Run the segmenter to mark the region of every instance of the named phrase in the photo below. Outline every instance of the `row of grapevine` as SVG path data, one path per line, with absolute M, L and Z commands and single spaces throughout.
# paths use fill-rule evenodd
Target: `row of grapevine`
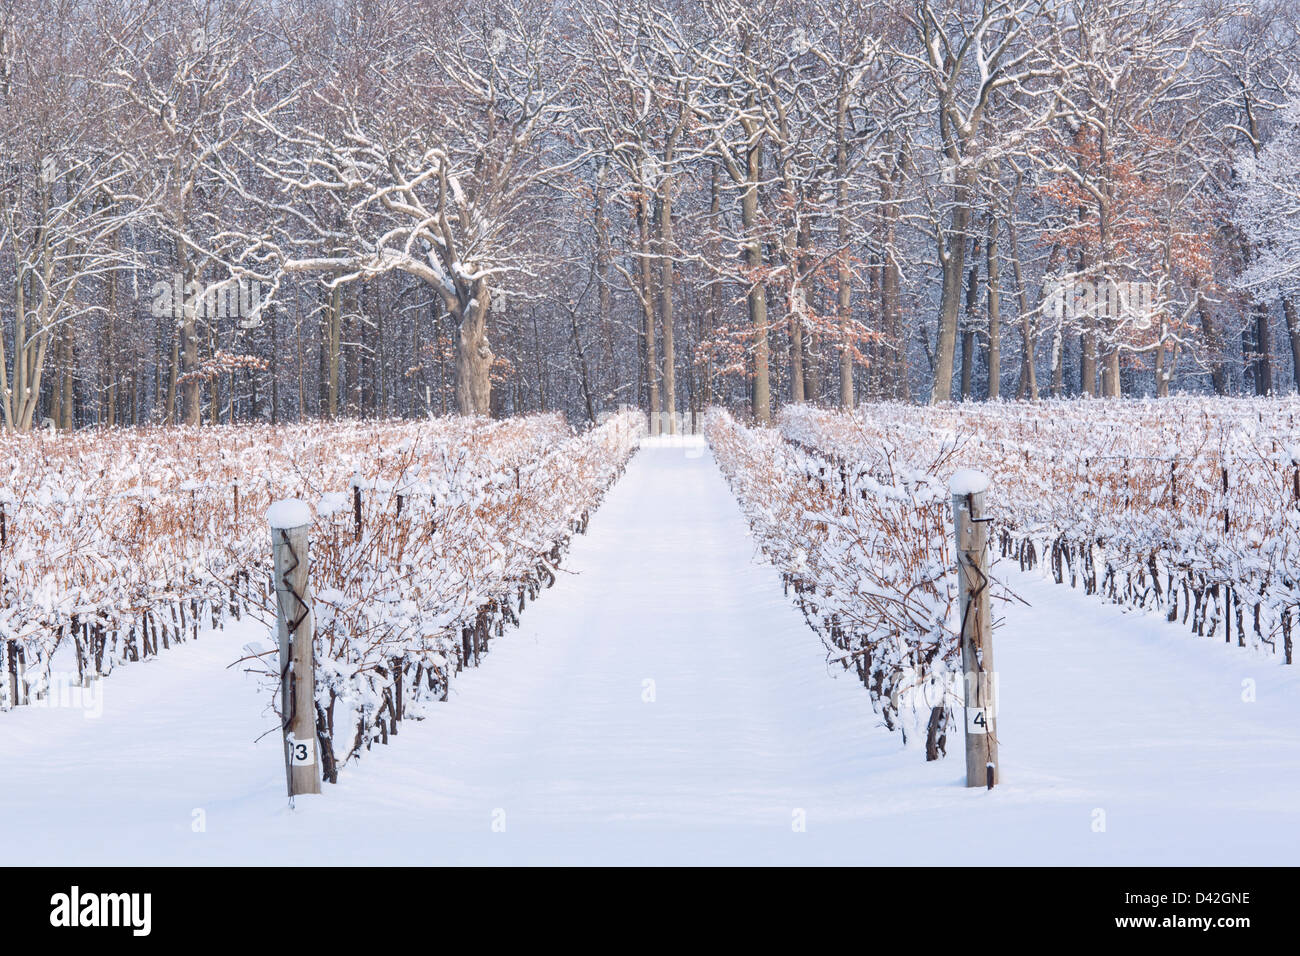
M 264 515 L 272 500 L 295 497 L 315 503 L 319 611 L 335 644 L 328 657 L 357 670 L 340 684 L 370 681 L 371 652 L 353 657 L 358 647 L 390 643 L 417 623 L 446 644 L 468 625 L 482 630 L 494 607 L 505 616 L 503 594 L 536 589 L 568 539 L 629 457 L 644 426 L 636 415 L 620 416 L 591 431 L 575 434 L 554 414 L 499 421 L 452 418 L 431 421 L 80 432 L 69 435 L 0 435 L 6 465 L 0 515 L 0 707 L 35 700 L 49 691 L 55 672 L 73 672 L 82 684 L 199 634 L 203 625 L 251 613 L 270 619 L 270 537 Z M 397 595 L 405 584 L 417 585 L 418 593 Z
M 1150 402 L 1077 401 L 920 407 L 897 404 L 870 405 L 850 415 L 804 406 L 785 410 L 780 421 L 781 434 L 798 447 L 817 449 L 836 468 L 873 473 L 895 461 L 928 462 L 942 458 L 950 468 L 975 467 L 993 479 L 988 503 L 1000 552 L 1027 570 L 1044 564 L 1054 579 L 1135 608 L 1155 610 L 1203 635 L 1274 654 L 1291 664 L 1300 572 L 1300 398 L 1267 399 L 1180 398 Z
M 425 702 L 446 701 L 451 680 L 466 667 L 475 666 L 542 589 L 550 587 L 573 534 L 585 531 L 589 517 L 624 470 L 646 429 L 641 413 L 624 413 L 597 427 L 565 439 L 527 463 L 485 474 L 447 490 L 400 478 L 366 496 L 378 503 L 358 527 L 354 510 L 328 495 L 317 509 L 311 532 L 311 599 L 315 621 L 316 727 L 325 779 L 336 782 L 338 768 L 396 732 L 401 721 Z M 279 673 L 265 662 L 277 660 L 278 650 L 250 646 L 245 661 L 265 675 L 273 706 L 279 705 Z
M 887 455 L 870 472 L 838 467 L 814 448 L 788 441 L 775 429 L 745 427 L 724 410 L 710 409 L 704 427 L 715 458 L 747 518 L 759 547 L 778 569 L 810 625 L 824 639 L 830 660 L 862 681 L 887 727 L 901 731 L 905 741 L 924 737 L 927 760 L 944 756 L 955 707 L 961 707 L 962 680 L 957 617 L 957 585 L 950 538 L 949 461 L 944 454 L 926 460 Z

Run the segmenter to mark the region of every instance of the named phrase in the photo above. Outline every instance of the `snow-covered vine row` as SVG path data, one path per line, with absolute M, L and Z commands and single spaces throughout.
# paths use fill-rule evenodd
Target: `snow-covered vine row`
M 782 435 L 802 447 L 815 448 L 850 471 L 876 471 L 897 460 L 930 461 L 942 458 L 951 467 L 976 467 L 992 478 L 989 501 L 999 551 L 1027 569 L 1044 565 L 1054 579 L 1136 608 L 1156 609 L 1200 635 L 1264 649 L 1290 664 L 1300 584 L 1300 398 L 1258 399 L 1180 398 L 1143 402 L 1070 401 L 922 407 L 894 404 L 870 405 L 851 415 L 805 407 L 787 408 L 780 420 Z
M 5 467 L 0 542 L 0 705 L 34 701 L 47 692 L 56 672 L 83 683 L 198 634 L 203 624 L 252 613 L 267 621 L 272 610 L 267 506 L 281 498 L 302 498 L 314 504 L 312 571 L 327 718 L 339 716 L 339 699 L 355 706 L 363 732 L 348 739 L 341 760 L 386 728 L 377 712 L 403 705 L 387 688 L 401 681 L 409 649 L 412 680 L 438 692 L 470 653 L 481 653 L 488 627 L 516 614 L 506 596 L 520 600 L 547 580 L 568 539 L 623 468 L 644 428 L 640 415 L 628 414 L 576 434 L 555 414 L 495 421 L 477 419 L 72 433 L 58 436 L 0 436 Z M 475 641 L 466 642 L 464 628 L 475 629 Z
M 961 668 L 955 618 L 957 590 L 949 532 L 948 455 L 925 459 L 886 454 L 870 472 L 841 469 L 826 455 L 786 440 L 778 430 L 745 427 L 724 410 L 711 409 L 706 417 L 705 430 L 715 458 L 747 518 L 760 548 L 779 570 L 811 627 L 824 639 L 830 659 L 862 681 L 888 728 L 901 730 L 905 741 L 925 735 L 927 760 L 944 756 L 955 707 L 961 704 Z
M 412 461 L 398 477 L 370 485 L 375 505 L 356 530 L 355 512 L 346 501 L 326 494 L 318 507 L 312 530 L 312 569 L 316 643 L 316 716 L 326 779 L 336 779 L 337 768 L 378 740 L 386 743 L 411 705 L 446 699 L 451 678 L 466 667 L 477 665 L 495 637 L 500 637 L 541 589 L 551 586 L 573 533 L 585 531 L 589 516 L 622 473 L 645 431 L 644 415 L 630 411 L 563 440 L 523 464 L 502 462 L 449 484 L 445 477 L 422 477 Z M 276 651 L 250 648 L 251 656 L 276 658 Z M 269 682 L 278 703 L 278 676 Z

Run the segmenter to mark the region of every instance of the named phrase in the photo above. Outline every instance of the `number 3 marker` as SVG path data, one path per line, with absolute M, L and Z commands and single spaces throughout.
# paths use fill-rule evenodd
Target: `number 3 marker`
M 290 749 L 290 761 L 292 765 L 297 765 L 307 766 L 315 764 L 315 738 L 310 738 L 303 740 L 298 740 L 291 736 L 287 738 L 287 743 Z

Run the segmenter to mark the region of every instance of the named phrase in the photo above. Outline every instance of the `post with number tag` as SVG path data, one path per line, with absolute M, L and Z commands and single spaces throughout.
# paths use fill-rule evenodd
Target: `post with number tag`
M 271 528 L 281 675 L 281 709 L 288 794 L 320 793 L 321 774 L 317 759 L 317 739 L 315 722 L 314 630 L 309 577 L 310 508 L 305 502 L 291 500 L 277 502 L 268 509 L 267 518 Z
M 999 780 L 999 770 L 996 728 L 997 685 L 994 666 L 989 590 L 988 524 L 992 519 L 985 516 L 985 498 L 989 481 L 982 473 L 963 469 L 953 475 L 950 483 L 959 581 L 961 631 L 960 640 L 963 674 L 967 786 L 992 788 Z

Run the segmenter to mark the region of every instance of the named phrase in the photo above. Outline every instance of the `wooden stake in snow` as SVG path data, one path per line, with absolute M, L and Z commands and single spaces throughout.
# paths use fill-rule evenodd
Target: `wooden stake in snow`
M 314 642 L 314 622 L 310 605 L 309 556 L 310 507 L 301 500 L 278 501 L 268 509 L 266 516 L 271 528 L 281 673 L 281 699 L 288 794 L 319 793 L 321 776 L 318 761 L 315 719 Z
M 9 686 L 8 690 L 9 706 L 16 707 L 26 703 L 25 654 L 15 639 L 11 639 L 6 642 L 7 650 Z
M 984 512 L 988 480 L 982 473 L 963 469 L 952 475 L 951 486 L 960 593 L 961 647 L 965 697 L 965 728 L 967 787 L 992 787 L 997 783 L 999 774 L 996 729 L 996 685 L 991 634 L 991 616 L 989 602 L 988 519 Z

